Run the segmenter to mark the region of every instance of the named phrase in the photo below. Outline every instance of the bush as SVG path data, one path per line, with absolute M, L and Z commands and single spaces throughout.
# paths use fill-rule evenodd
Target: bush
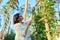
M 4 40 L 15 40 L 15 33 L 13 32 L 12 31 L 9 35 L 8 32 L 5 36 Z

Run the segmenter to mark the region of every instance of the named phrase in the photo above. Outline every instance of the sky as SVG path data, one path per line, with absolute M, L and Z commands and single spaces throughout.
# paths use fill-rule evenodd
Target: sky
M 3 6 L 7 4 L 5 3 L 10 0 L 2 0 L 2 2 L 0 4 L 0 8 L 1 10 Z M 35 6 L 35 0 L 29 0 L 28 2 L 31 6 L 31 7 Z M 58 19 L 58 4 L 57 2 L 54 6 L 54 7 L 56 11 L 56 15 Z M 25 0 L 18 0 L 19 2 L 19 6 L 23 6 L 21 5 L 25 4 Z M 14 17 L 12 16 L 19 11 L 15 10 L 15 11 L 11 13 L 14 13 L 14 14 L 12 14 L 11 19 Z M 3 26 L 4 17 L 2 17 L 2 22 L 1 22 Z M 0 11 L 0 16 L 3 16 L 3 13 L 2 15 Z M 12 22 L 11 24 L 11 28 L 12 28 L 13 24 Z M 1 31 L 1 27 L 0 29 Z
M 10 0 L 2 0 L 2 2 L 0 4 L 0 8 L 3 8 L 1 7 L 7 4 L 4 4 Z M 31 0 L 33 1 L 29 0 L 28 3 L 32 5 L 30 6 L 33 7 L 35 3 L 35 0 Z M 25 4 L 25 0 L 18 0 L 19 2 L 20 7 L 21 5 Z
M 58 19 L 58 4 L 57 2 L 54 6 L 54 7 L 56 11 L 56 15 Z

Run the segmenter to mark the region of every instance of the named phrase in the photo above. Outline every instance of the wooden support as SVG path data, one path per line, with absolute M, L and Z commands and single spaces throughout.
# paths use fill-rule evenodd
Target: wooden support
M 25 7 L 24 14 L 23 19 L 24 17 L 24 21 L 26 21 L 26 15 L 28 7 L 28 0 L 26 0 Z

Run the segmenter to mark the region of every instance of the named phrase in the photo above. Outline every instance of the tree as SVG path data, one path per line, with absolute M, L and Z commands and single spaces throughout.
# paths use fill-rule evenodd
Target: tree
M 15 34 L 11 28 L 10 33 L 11 34 L 8 33 L 6 34 L 4 38 L 6 38 L 3 40 L 15 40 Z
M 8 19 L 8 16 L 9 12 L 8 14 L 10 7 L 14 8 L 14 6 L 17 1 L 18 0 L 10 0 L 10 1 L 6 3 L 6 4 L 1 10 L 6 16 L 5 15 L 4 23 L 2 29 L 2 36 L 3 40 L 4 40 L 4 35 L 5 37 L 4 33 L 7 25 L 6 24 L 6 23 Z
M 55 3 L 55 1 L 52 0 L 40 0 L 40 5 L 38 6 L 38 15 L 36 16 L 36 14 L 35 11 L 32 11 L 33 15 L 34 15 L 34 23 L 32 23 L 33 24 L 33 28 L 36 30 L 33 32 L 31 37 L 32 37 L 32 40 L 53 40 L 53 35 L 55 30 L 52 29 L 55 29 L 56 28 L 55 23 L 56 23 L 56 18 L 55 18 L 54 13 L 55 13 L 55 11 L 53 7 Z M 53 30 L 53 31 L 52 30 Z
M 20 12 L 24 13 L 25 8 L 24 10 L 25 7 L 25 4 L 23 4 L 23 5 L 19 7 Z M 31 5 L 29 3 L 28 6 L 27 13 L 25 14 L 30 14 L 31 12 Z M 22 13 L 22 15 L 23 15 L 23 14 Z

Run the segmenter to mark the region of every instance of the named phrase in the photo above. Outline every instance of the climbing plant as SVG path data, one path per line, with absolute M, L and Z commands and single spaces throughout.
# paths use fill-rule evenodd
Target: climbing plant
M 55 31 L 56 32 L 55 28 L 56 30 L 56 25 L 57 19 L 56 18 L 55 11 L 54 7 L 55 1 L 51 0 L 41 0 L 39 1 L 38 10 L 38 14 L 37 16 L 35 11 L 32 11 L 33 17 L 34 15 L 34 20 L 32 24 L 33 25 L 33 29 L 36 29 L 31 31 L 35 31 L 33 32 L 32 32 L 31 36 L 32 40 L 53 40 L 55 35 L 56 35 Z

